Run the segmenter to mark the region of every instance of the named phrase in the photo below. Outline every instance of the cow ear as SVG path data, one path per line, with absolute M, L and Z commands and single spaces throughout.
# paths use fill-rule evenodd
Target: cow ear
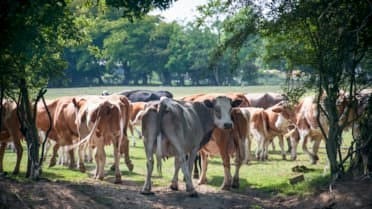
M 214 102 L 211 101 L 207 99 L 207 100 L 204 101 L 204 104 L 209 108 L 213 108 L 214 106 Z
M 75 97 L 74 99 L 73 97 L 72 101 L 75 107 L 79 109 L 80 109 L 80 108 L 84 103 L 86 100 L 84 99 L 80 99 L 78 102 Z
M 239 100 L 234 100 L 231 105 L 233 106 L 231 107 L 239 107 L 239 106 L 242 102 L 242 100 L 241 100 L 237 99 Z
M 276 113 L 279 113 L 283 112 L 283 108 L 281 107 L 276 107 L 271 110 Z

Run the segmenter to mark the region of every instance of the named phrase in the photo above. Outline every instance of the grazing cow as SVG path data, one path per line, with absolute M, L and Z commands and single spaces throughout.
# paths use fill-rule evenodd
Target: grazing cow
M 199 179 L 198 184 L 205 184 L 207 181 L 206 175 L 207 167 L 207 160 L 208 156 L 221 156 L 223 161 L 224 175 L 224 180 L 221 187 L 222 189 L 239 188 L 239 171 L 241 164 L 243 156 L 243 150 L 242 139 L 233 135 L 234 134 L 233 129 L 227 130 L 219 129 L 215 129 L 212 134 L 211 139 L 199 152 L 202 163 L 201 174 Z M 234 102 L 239 102 L 239 106 L 242 107 L 249 106 L 249 103 L 243 94 L 235 93 L 230 93 L 228 94 L 203 94 L 193 95 L 182 98 L 182 100 L 186 101 L 195 102 L 202 102 L 206 100 L 212 100 L 219 96 L 225 96 L 229 98 Z M 236 151 L 237 154 L 235 160 L 235 171 L 233 179 L 231 175 L 230 160 L 230 156 Z M 197 173 L 196 169 L 194 171 L 194 177 Z
M 223 129 L 231 129 L 233 125 L 230 114 L 231 108 L 238 105 L 240 102 L 233 102 L 227 97 L 220 96 L 215 98 L 213 101 L 207 100 L 203 102 L 197 102 L 191 103 L 182 101 L 178 101 L 168 98 L 163 98 L 157 108 L 155 106 L 147 108 L 142 120 L 142 129 L 144 137 L 144 142 L 147 160 L 147 170 L 145 182 L 141 194 L 152 194 L 151 189 L 151 176 L 153 168 L 153 156 L 156 148 L 156 154 L 162 158 L 171 156 L 175 156 L 175 169 L 171 187 L 172 190 L 178 190 L 178 173 L 181 166 L 186 182 L 186 190 L 192 196 L 198 196 L 193 186 L 190 173 L 196 156 L 199 149 L 208 142 L 215 127 Z
M 270 93 L 251 93 L 245 94 L 245 96 L 248 100 L 250 104 L 251 107 L 257 107 L 266 109 L 282 101 L 288 101 L 288 97 L 284 94 L 274 93 L 268 92 Z
M 20 130 L 20 124 L 17 115 L 17 106 L 15 102 L 8 100 L 4 100 L 2 104 L 3 106 L 1 118 L 2 122 L 0 132 L 0 173 L 4 172 L 3 171 L 3 161 L 5 149 L 8 142 L 13 142 L 17 155 L 15 168 L 14 169 L 13 174 L 18 174 L 23 151 L 22 145 L 21 144 L 21 140 L 23 136 Z
M 79 136 L 81 140 L 78 144 L 82 144 L 86 143 L 96 147 L 95 159 L 96 163 L 96 169 L 95 178 L 102 180 L 104 177 L 104 169 L 106 158 L 104 147 L 106 145 L 113 144 L 113 148 L 115 173 L 115 183 L 121 183 L 121 174 L 119 168 L 120 152 L 125 141 L 128 141 L 126 131 L 128 126 L 131 108 L 130 104 L 125 96 L 117 95 L 113 95 L 103 98 L 94 97 L 90 98 L 79 98 L 77 99 L 73 98 L 72 102 L 76 109 L 76 123 L 78 128 Z M 79 148 L 79 155 L 82 160 L 83 154 Z M 123 146 L 129 146 L 127 144 Z
M 114 93 L 116 94 L 123 95 L 127 97 L 131 102 L 141 102 L 158 101 L 163 96 L 170 98 L 173 98 L 173 94 L 168 91 L 161 90 L 157 91 L 149 90 L 127 90 L 129 91 L 125 91 Z M 103 95 L 108 95 L 110 94 L 106 91 L 101 94 Z

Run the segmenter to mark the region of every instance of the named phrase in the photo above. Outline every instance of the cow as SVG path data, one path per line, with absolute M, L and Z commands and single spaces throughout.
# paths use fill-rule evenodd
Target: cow
M 272 141 L 274 137 L 279 137 L 279 142 L 281 149 L 282 158 L 286 159 L 283 143 L 283 135 L 288 132 L 288 128 L 294 121 L 295 116 L 293 111 L 290 105 L 286 102 L 281 102 L 267 109 L 251 107 L 241 108 L 235 112 L 235 117 L 240 119 L 234 123 L 243 126 L 249 126 L 245 129 L 247 133 L 241 135 L 247 137 L 245 149 L 246 150 L 244 162 L 248 162 L 250 157 L 250 153 L 251 135 L 255 138 L 257 143 L 256 154 L 256 158 L 260 160 L 266 160 L 268 157 L 268 146 Z
M 12 174 L 18 174 L 21 160 L 22 159 L 23 149 L 21 144 L 21 140 L 23 136 L 20 130 L 21 126 L 18 119 L 17 114 L 17 104 L 13 101 L 9 100 L 5 100 L 2 102 L 3 110 L 2 108 L 1 121 L 2 119 L 0 130 L 0 173 L 4 172 L 3 171 L 3 161 L 5 150 L 7 143 L 12 142 L 14 145 L 17 154 L 16 163 L 15 167 Z
M 47 103 L 47 108 L 42 103 L 38 104 L 37 109 L 36 125 L 39 131 L 46 133 L 50 126 L 51 128 L 48 137 L 50 140 L 54 140 L 56 142 L 53 148 L 52 156 L 49 164 L 49 168 L 55 165 L 57 161 L 56 157 L 60 146 L 71 145 L 79 140 L 78 136 L 79 137 L 75 122 L 76 118 L 75 111 L 72 101 L 73 97 L 65 96 L 67 97 L 61 97 Z M 69 160 L 70 158 L 69 168 L 72 169 L 76 166 L 75 161 L 74 154 L 73 150 L 69 150 Z M 80 171 L 84 172 L 86 169 L 82 166 L 80 166 Z M 51 122 L 48 115 L 48 114 L 48 110 L 51 117 Z
M 73 98 L 72 102 L 75 108 L 77 128 L 80 140 L 78 144 L 80 146 L 85 143 L 95 146 L 96 151 L 95 155 L 96 167 L 95 178 L 102 180 L 104 177 L 104 169 L 106 158 L 104 147 L 106 145 L 113 144 L 113 149 L 115 173 L 115 183 L 121 183 L 121 175 L 119 167 L 120 154 L 122 151 L 123 146 L 129 146 L 124 141 L 128 141 L 126 132 L 129 122 L 131 107 L 130 103 L 125 96 L 117 95 L 112 95 L 107 97 L 79 98 Z M 79 154 L 80 158 L 83 158 L 83 154 L 79 148 Z
M 239 171 L 241 164 L 243 156 L 243 147 L 242 142 L 240 137 L 234 137 L 232 129 L 227 130 L 219 129 L 215 129 L 212 134 L 211 139 L 199 152 L 201 159 L 201 174 L 199 178 L 198 184 L 205 184 L 207 181 L 206 175 L 207 167 L 207 160 L 208 156 L 216 155 L 220 155 L 223 161 L 224 173 L 224 180 L 221 186 L 221 189 L 226 190 L 230 189 L 231 187 L 235 188 L 239 187 Z M 209 94 L 200 94 L 184 97 L 180 100 L 194 102 L 202 102 L 206 100 L 212 100 L 219 96 L 225 96 L 236 102 L 240 101 L 239 107 L 249 106 L 249 103 L 243 94 L 237 93 L 228 93 L 224 94 L 218 93 L 211 93 Z M 236 151 L 237 154 L 235 160 L 235 173 L 233 179 L 231 175 L 230 162 L 230 156 Z M 197 171 L 195 168 L 194 172 L 194 176 L 197 176 Z
M 227 97 L 223 96 L 219 96 L 212 100 L 206 100 L 203 102 L 196 102 L 192 103 L 183 101 L 177 101 L 170 98 L 162 98 L 157 109 L 156 106 L 147 108 L 142 120 L 142 130 L 144 137 L 144 143 L 147 160 L 147 169 L 145 182 L 143 187 L 141 193 L 145 195 L 152 194 L 151 189 L 151 176 L 153 168 L 153 153 L 163 158 L 173 156 L 175 157 L 175 169 L 174 174 L 170 188 L 173 190 L 178 190 L 178 173 L 181 166 L 186 182 L 186 191 L 193 197 L 198 196 L 192 183 L 190 175 L 195 158 L 199 149 L 205 145 L 210 140 L 212 132 L 215 128 L 226 129 L 231 129 L 233 125 L 230 114 L 232 107 L 238 106 L 241 101 L 233 101 Z
M 245 94 L 245 96 L 248 100 L 250 104 L 251 107 L 255 107 L 262 108 L 266 109 L 280 102 L 285 101 L 289 101 L 289 99 L 287 95 L 285 94 L 270 92 L 266 92 L 268 93 L 251 93 Z M 288 138 L 287 140 L 288 148 L 288 153 L 290 150 L 290 142 Z M 272 143 L 273 150 L 275 150 L 275 144 L 273 140 Z
M 135 102 L 131 103 L 132 107 L 131 116 L 129 123 L 129 129 L 133 137 L 132 140 L 133 145 L 135 148 L 136 144 L 134 135 L 134 131 L 136 131 L 138 137 L 141 138 L 142 138 L 142 134 L 136 127 L 136 125 L 140 125 L 141 120 L 141 116 L 144 110 L 148 104 L 147 102 Z
M 310 161 L 313 165 L 319 160 L 318 153 L 319 145 L 324 138 L 323 131 L 327 135 L 329 128 L 327 120 L 324 114 L 322 112 L 319 116 L 320 124 L 318 122 L 317 118 L 318 112 L 318 108 L 316 100 L 314 96 L 307 96 L 300 101 L 295 108 L 296 119 L 295 120 L 295 128 L 292 127 L 292 130 L 285 135 L 291 137 L 291 159 L 295 160 L 297 156 L 297 146 L 299 142 L 302 142 L 302 148 L 304 152 L 309 155 Z M 307 143 L 313 140 L 312 152 L 309 151 L 307 147 Z
M 131 102 L 141 102 L 158 101 L 163 96 L 170 98 L 173 98 L 173 94 L 171 92 L 163 90 L 156 91 L 150 90 L 128 90 L 126 91 L 125 91 L 114 93 L 115 94 L 123 95 L 127 97 Z M 110 94 L 106 91 L 105 91 L 101 94 L 104 95 L 108 95 Z
M 268 92 L 269 93 L 251 93 L 245 94 L 245 96 L 249 102 L 251 107 L 257 107 L 266 109 L 282 101 L 287 101 L 289 100 L 287 96 L 284 94 Z

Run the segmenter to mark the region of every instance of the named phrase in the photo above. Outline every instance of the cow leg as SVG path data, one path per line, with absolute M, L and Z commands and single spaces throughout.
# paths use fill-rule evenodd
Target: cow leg
M 194 179 L 198 179 L 199 177 L 199 169 L 201 166 L 201 158 L 200 154 L 198 154 L 195 159 L 194 161 L 193 176 Z
M 297 156 L 297 150 L 298 142 L 296 138 L 291 136 L 290 138 L 291 148 L 291 160 L 296 160 Z
M 4 172 L 3 167 L 3 160 L 5 151 L 7 144 L 7 142 L 2 142 L 0 145 L 0 173 L 3 173 Z
M 14 169 L 13 174 L 18 174 L 19 172 L 20 163 L 22 158 L 23 150 L 22 146 L 20 142 L 20 141 L 19 137 L 18 139 L 13 140 L 14 144 L 17 154 L 16 165 Z
M 84 163 L 85 155 L 85 150 L 88 145 L 89 147 L 89 143 L 84 143 L 86 144 L 80 144 L 78 148 L 78 162 L 79 160 L 78 166 L 79 170 L 84 173 L 86 170 Z
M 177 156 L 175 156 L 174 165 L 174 173 L 170 187 L 170 189 L 174 191 L 178 191 L 178 175 L 180 167 L 180 162 L 181 164 L 179 157 Z M 186 179 L 186 176 L 185 177 Z
M 114 140 L 113 147 L 114 160 L 115 162 L 114 161 L 115 169 L 115 182 L 114 182 L 115 184 L 123 182 L 121 180 L 121 174 L 119 166 L 120 162 L 120 154 L 118 149 L 118 145 L 119 143 L 117 139 L 115 142 Z
M 50 160 L 49 167 L 52 167 L 56 165 L 56 158 L 58 154 L 57 155 L 60 146 L 57 142 L 53 147 L 53 152 Z
M 279 144 L 281 151 L 282 159 L 285 160 L 286 160 L 286 153 L 284 149 L 284 143 L 283 136 L 281 135 L 278 136 L 279 140 Z
M 321 139 L 322 138 L 318 137 L 314 139 L 313 148 L 313 157 L 312 164 L 316 164 L 319 159 L 318 154 L 317 155 L 321 141 Z
M 251 138 L 250 136 L 246 136 L 248 137 L 244 140 L 244 144 L 245 154 L 243 162 L 244 164 L 248 164 L 248 163 L 250 160 L 251 144 Z
M 96 179 L 103 180 L 104 176 L 104 169 L 106 154 L 105 155 L 104 144 L 102 143 L 98 143 L 96 149 L 96 170 L 97 176 L 96 174 Z M 103 141 L 100 139 L 96 141 Z
M 230 158 L 228 154 L 229 153 L 223 152 L 220 153 L 223 161 L 224 173 L 224 179 L 223 183 L 221 187 L 222 190 L 229 190 L 231 186 L 232 178 L 231 173 Z M 221 147 L 220 150 L 221 151 Z
M 183 152 L 179 152 L 180 157 L 179 160 L 179 161 L 181 165 L 182 171 L 186 180 L 186 190 L 189 194 L 190 197 L 197 197 L 198 195 L 196 191 L 193 186 L 191 178 L 190 170 L 188 164 L 188 160 L 186 160 L 186 156 L 181 154 Z M 194 160 L 194 159 L 195 158 L 191 159 Z
M 134 168 L 133 164 L 130 159 L 129 152 L 129 141 L 127 137 L 128 136 L 124 136 L 124 137 L 121 144 L 121 153 L 124 153 L 124 160 L 127 167 L 130 172 L 133 171 L 133 166 Z
M 198 153 L 200 154 L 201 164 L 201 172 L 200 177 L 198 183 L 199 185 L 204 184 L 208 183 L 207 182 L 206 174 L 208 166 L 208 157 L 206 153 L 202 152 Z
M 261 160 L 263 161 L 268 159 L 268 148 L 270 144 L 273 140 L 274 139 L 264 139 L 263 142 L 263 148 L 261 154 Z
M 141 194 L 148 195 L 153 194 L 155 193 L 151 192 L 151 176 L 153 171 L 154 161 L 153 155 L 154 151 L 155 139 L 157 138 L 151 137 L 145 137 L 143 141 L 144 143 L 145 152 L 147 161 L 146 162 L 146 169 L 147 167 L 146 174 L 146 178 L 143 187 L 141 191 Z
M 306 136 L 303 141 L 302 148 L 304 152 L 305 153 L 309 155 L 311 163 L 313 164 L 315 163 L 314 161 L 315 157 L 314 157 L 313 153 L 310 152 L 307 147 L 308 140 L 309 140 L 311 139 L 307 136 Z
M 68 151 L 69 157 L 70 158 L 69 161 L 70 159 L 69 165 L 69 169 L 74 169 L 76 166 L 74 154 L 74 149 Z

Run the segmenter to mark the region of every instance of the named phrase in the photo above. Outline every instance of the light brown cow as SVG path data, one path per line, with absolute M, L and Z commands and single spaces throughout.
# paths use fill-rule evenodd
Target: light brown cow
M 55 141 L 56 143 L 53 147 L 53 151 L 49 166 L 51 167 L 56 164 L 57 151 L 58 152 L 60 146 L 71 145 L 79 140 L 79 136 L 77 130 L 75 122 L 76 118 L 75 114 L 75 110 L 72 101 L 72 97 L 61 97 L 47 103 L 47 108 L 46 109 L 42 103 L 38 104 L 37 111 L 37 117 L 36 122 L 37 128 L 41 131 L 45 133 L 51 125 L 51 129 L 49 133 L 48 138 Z M 69 166 L 71 169 L 75 167 L 75 161 L 74 154 L 73 150 L 69 150 L 69 156 L 70 162 Z M 50 111 L 51 119 L 53 121 L 49 121 L 47 110 Z M 80 169 L 83 173 L 85 171 L 85 167 L 80 167 Z
M 207 181 L 206 177 L 207 165 L 207 156 L 220 155 L 223 161 L 224 173 L 224 180 L 221 189 L 239 188 L 239 170 L 241 166 L 243 158 L 244 153 L 242 141 L 240 137 L 234 137 L 235 133 L 231 130 L 214 129 L 212 134 L 211 139 L 207 144 L 203 146 L 199 153 L 201 156 L 202 166 L 201 170 L 202 170 L 198 183 L 199 184 L 205 184 Z M 248 101 L 243 94 L 235 93 L 229 93 L 225 94 L 219 93 L 214 94 L 201 94 L 184 97 L 180 100 L 195 102 L 202 102 L 208 100 L 214 100 L 218 96 L 225 96 L 229 98 L 233 101 L 241 101 L 239 107 L 245 107 L 250 105 Z M 236 151 L 235 166 L 235 173 L 233 179 L 231 175 L 230 162 L 230 156 Z
M 135 148 L 136 145 L 134 131 L 137 133 L 138 138 L 142 138 L 142 133 L 135 127 L 138 125 L 140 125 L 141 121 L 141 117 L 144 110 L 148 104 L 147 102 L 135 102 L 131 103 L 132 108 L 130 121 L 129 122 L 129 126 L 128 126 L 132 136 L 132 143 Z
M 104 169 L 106 158 L 104 147 L 106 145 L 113 144 L 113 148 L 115 172 L 115 183 L 121 183 L 121 175 L 119 167 L 120 154 L 123 150 L 121 149 L 128 148 L 127 129 L 129 123 L 131 108 L 129 101 L 125 96 L 117 95 L 112 95 L 105 97 L 83 98 L 74 99 L 72 100 L 75 107 L 77 116 L 76 123 L 81 141 L 79 142 L 80 146 L 86 143 L 96 147 L 95 159 L 96 163 L 96 169 L 95 178 L 102 180 L 104 177 Z M 79 148 L 79 155 L 83 158 L 82 153 Z
M 23 150 L 21 143 L 23 136 L 20 130 L 20 124 L 17 115 L 17 106 L 15 102 L 8 100 L 3 100 L 3 108 L 1 118 L 2 122 L 0 132 L 0 173 L 4 172 L 3 171 L 3 161 L 5 149 L 8 142 L 13 142 L 17 155 L 16 164 L 14 169 L 13 174 L 19 173 L 20 162 L 21 162 Z
M 293 160 L 296 159 L 297 151 L 297 146 L 298 142 L 302 142 L 302 147 L 304 152 L 309 155 L 311 163 L 314 164 L 320 159 L 317 154 L 321 141 L 324 137 L 321 128 L 321 126 L 327 135 L 329 127 L 326 118 L 324 114 L 320 114 L 319 118 L 320 120 L 320 126 L 317 120 L 318 110 L 317 103 L 314 96 L 307 96 L 301 100 L 295 109 L 296 116 L 296 120 L 295 124 L 296 128 L 292 129 L 293 130 L 286 134 L 291 137 L 291 142 L 292 146 L 291 153 L 291 157 Z M 313 141 L 312 152 L 308 151 L 307 144 L 311 141 Z
M 256 139 L 257 145 L 256 154 L 256 158 L 260 160 L 264 160 L 268 158 L 268 146 L 272 141 L 274 137 L 278 137 L 280 142 L 281 152 L 283 159 L 285 159 L 285 153 L 283 143 L 283 135 L 288 132 L 288 127 L 293 123 L 294 119 L 294 114 L 292 109 L 286 102 L 282 102 L 271 107 L 267 109 L 250 107 L 246 108 L 240 108 L 235 114 L 241 114 L 238 121 L 235 123 L 247 126 L 246 131 L 248 133 L 244 134 L 247 137 L 245 150 L 246 150 L 244 162 L 250 161 L 250 153 L 251 135 Z
M 251 93 L 245 94 L 245 96 L 248 100 L 250 104 L 251 107 L 257 107 L 266 109 L 282 101 L 288 101 L 288 97 L 284 94 L 269 92 L 265 93 Z

